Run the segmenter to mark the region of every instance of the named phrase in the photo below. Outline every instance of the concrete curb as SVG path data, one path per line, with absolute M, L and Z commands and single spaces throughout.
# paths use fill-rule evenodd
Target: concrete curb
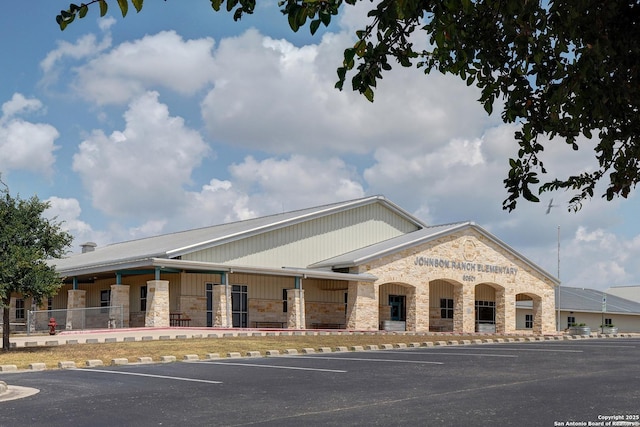
M 490 338 L 467 340 L 432 341 L 374 345 L 357 345 L 349 347 L 339 346 L 334 349 L 329 347 L 309 348 L 303 348 L 300 352 L 296 349 L 285 349 L 282 353 L 278 350 L 266 350 L 264 355 L 259 351 L 247 351 L 244 356 L 239 352 L 228 352 L 225 358 L 248 358 L 271 357 L 283 355 L 291 356 L 301 354 L 329 353 L 336 352 L 357 352 L 415 348 L 427 348 L 439 346 L 479 345 L 501 343 L 549 341 L 556 340 L 599 339 L 634 338 L 635 334 L 598 334 L 589 336 L 570 335 L 538 337 Z M 41 362 L 33 362 L 28 365 L 28 369 L 18 370 L 17 366 L 12 364 L 0 365 L 0 372 L 42 371 L 47 369 L 46 364 Z M 175 355 L 161 356 L 159 361 L 155 361 L 150 357 L 136 357 L 137 364 L 172 363 L 178 360 Z M 57 367 L 61 369 L 76 369 L 76 364 L 72 361 L 59 361 Z M 97 359 L 92 359 L 85 362 L 87 368 L 104 366 L 104 361 Z M 111 366 L 129 365 L 129 358 L 117 358 L 110 361 Z M 201 360 L 197 354 L 187 354 L 183 356 L 182 361 L 192 362 Z M 205 355 L 205 360 L 212 360 L 221 359 L 219 353 L 209 353 Z M 123 342 L 129 342 L 136 341 L 134 337 L 125 337 Z M 172 339 L 168 336 L 159 336 L 157 340 Z M 187 335 L 176 335 L 176 339 L 185 339 Z M 92 343 L 99 340 L 87 338 L 86 343 Z M 154 337 L 144 336 L 140 340 L 149 340 Z M 208 338 L 217 338 L 217 334 L 209 334 Z M 76 344 L 78 340 L 66 340 Z M 34 342 L 26 342 L 29 346 L 33 346 Z M 113 342 L 106 340 L 110 338 L 105 338 L 105 342 Z

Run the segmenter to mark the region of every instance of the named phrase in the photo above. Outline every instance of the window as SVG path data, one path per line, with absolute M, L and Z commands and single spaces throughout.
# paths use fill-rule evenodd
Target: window
M 108 307 L 110 304 L 110 297 L 111 291 L 109 290 L 101 290 L 100 293 L 100 307 Z M 107 312 L 104 308 L 103 310 L 102 308 L 101 313 L 105 313 Z
M 18 319 L 24 319 L 25 317 L 25 303 L 24 299 L 18 297 L 15 301 L 15 318 Z
M 344 307 L 345 315 L 347 314 L 348 302 L 348 292 L 345 292 L 344 295 Z
M 145 285 L 140 287 L 140 311 L 145 312 L 147 307 L 147 286 Z
M 283 289 L 282 295 L 283 307 L 283 311 L 285 314 L 288 310 L 287 293 L 287 289 Z
M 406 297 L 403 295 L 389 295 L 390 316 L 390 320 L 395 321 L 406 321 Z
M 440 299 L 441 317 L 441 318 L 446 319 L 453 319 L 454 310 L 453 307 L 453 299 Z
M 612 319 L 610 318 L 605 318 L 605 321 L 604 326 L 607 327 L 612 327 L 613 325 Z
M 568 327 L 570 327 L 576 324 L 576 321 L 574 316 L 568 316 L 567 319 Z
M 526 314 L 525 317 L 525 328 L 531 329 L 532 327 L 533 329 L 533 315 L 531 314 Z

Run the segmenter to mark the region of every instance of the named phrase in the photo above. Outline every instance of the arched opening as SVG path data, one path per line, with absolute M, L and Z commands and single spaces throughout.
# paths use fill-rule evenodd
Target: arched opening
M 415 330 L 416 324 L 416 315 L 415 310 L 416 306 L 415 299 L 415 288 L 409 285 L 400 283 L 385 283 L 379 287 L 379 324 L 381 330 L 401 331 L 410 330 Z
M 429 282 L 429 330 L 435 332 L 449 332 L 454 331 L 454 322 L 456 310 L 456 296 L 460 292 L 456 292 L 456 288 L 462 289 L 462 285 L 459 283 L 442 279 L 437 279 Z
M 482 333 L 496 333 L 496 292 L 494 288 L 487 284 L 480 284 L 475 286 L 475 331 Z
M 542 332 L 542 298 L 536 294 L 528 293 L 520 293 L 515 295 L 516 305 L 516 330 L 529 331 L 538 334 Z

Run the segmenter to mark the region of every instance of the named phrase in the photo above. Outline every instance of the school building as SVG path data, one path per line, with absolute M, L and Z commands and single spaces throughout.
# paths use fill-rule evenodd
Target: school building
M 82 252 L 53 262 L 66 283 L 56 296 L 41 304 L 41 310 L 67 309 L 64 319 L 57 319 L 61 329 L 87 328 L 86 317 L 91 308 L 109 312 L 109 325 L 119 318 L 118 326 L 131 327 L 186 326 L 228 328 L 289 328 L 293 329 L 332 328 L 359 330 L 449 331 L 467 333 L 478 331 L 508 333 L 526 329 L 536 334 L 556 333 L 555 289 L 559 285 L 558 280 L 472 221 L 429 226 L 383 196 L 364 198 L 230 223 L 97 247 L 94 243 L 84 243 Z M 15 297 L 11 319 L 16 322 L 31 302 Z M 517 320 L 517 305 L 524 301 L 528 303 L 526 323 Z M 108 327 L 105 320 L 94 327 Z

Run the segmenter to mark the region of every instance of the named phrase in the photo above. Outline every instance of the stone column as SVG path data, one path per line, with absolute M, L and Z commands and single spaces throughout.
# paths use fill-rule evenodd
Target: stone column
M 291 329 L 306 329 L 305 303 L 304 290 L 300 289 L 287 289 L 287 327 Z
M 83 329 L 85 324 L 85 310 L 73 310 L 76 309 L 86 309 L 86 291 L 84 290 L 72 289 L 68 291 L 67 312 L 65 329 L 68 330 L 79 329 Z
M 543 319 L 543 306 L 541 297 L 534 296 L 533 299 L 533 334 L 541 334 L 543 329 L 542 325 Z
M 555 294 L 555 289 L 548 289 L 544 291 L 543 296 L 542 302 L 543 306 L 543 315 L 542 334 L 553 334 L 557 333 L 557 318 Z
M 227 296 L 227 286 L 220 284 L 213 284 L 213 296 L 212 294 L 213 302 L 213 326 L 215 327 L 228 328 L 232 326 L 227 322 L 230 318 L 228 311 Z
M 109 314 L 109 327 L 129 327 L 130 315 L 130 300 L 129 296 L 130 292 L 130 287 L 127 285 L 115 284 L 111 286 L 111 294 L 110 306 L 111 306 Z
M 514 288 L 502 288 L 496 291 L 496 333 L 514 333 L 516 330 L 516 298 Z
M 170 327 L 169 304 L 169 281 L 163 280 L 151 280 L 147 282 L 147 309 L 145 317 L 145 327 Z
M 409 288 L 406 294 L 407 304 L 406 331 L 423 332 L 429 332 L 429 292 L 428 285 L 423 285 L 421 286 Z
M 347 314 L 347 329 L 368 330 L 379 330 L 378 300 L 378 288 L 374 283 L 362 282 L 349 282 L 348 289 Z
M 461 284 L 454 286 L 454 309 L 453 332 L 462 333 L 475 333 L 475 284 Z

